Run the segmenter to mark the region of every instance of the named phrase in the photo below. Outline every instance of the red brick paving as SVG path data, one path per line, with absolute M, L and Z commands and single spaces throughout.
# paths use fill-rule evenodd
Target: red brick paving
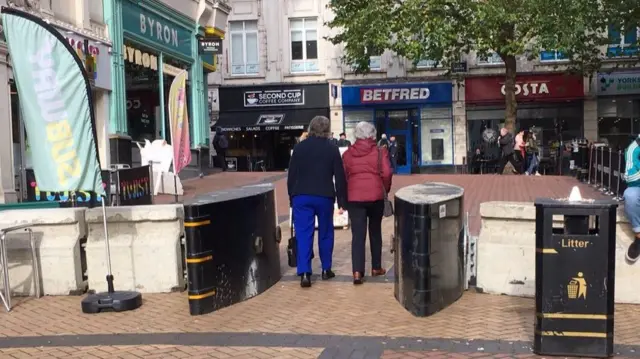
M 394 175 L 391 196 L 400 188 L 414 184 L 428 182 L 444 182 L 460 186 L 465 189 L 464 205 L 465 211 L 469 212 L 470 230 L 471 235 L 479 235 L 480 223 L 479 209 L 480 203 L 490 201 L 504 201 L 531 202 L 540 197 L 562 198 L 567 197 L 573 186 L 578 185 L 584 197 L 596 199 L 605 197 L 599 192 L 587 185 L 580 183 L 573 178 L 560 176 L 470 175 L 452 174 L 454 175 Z M 252 184 L 284 174 L 280 172 L 228 172 L 215 174 L 201 179 L 191 179 L 184 182 L 185 198 L 192 198 L 200 194 L 231 187 L 235 187 Z M 277 197 L 277 210 L 279 216 L 288 216 L 289 210 L 289 203 L 285 178 L 274 181 Z M 173 196 L 159 196 L 155 203 L 169 203 L 173 202 Z

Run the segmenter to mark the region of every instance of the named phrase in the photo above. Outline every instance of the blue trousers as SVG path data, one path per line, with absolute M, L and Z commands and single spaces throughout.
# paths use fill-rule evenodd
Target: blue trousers
M 334 245 L 334 231 L 333 224 L 334 202 L 332 198 L 308 195 L 298 195 L 293 197 L 292 204 L 293 219 L 297 242 L 297 274 L 312 273 L 312 253 L 315 228 L 315 218 L 318 217 L 318 234 L 319 252 L 323 270 L 329 270 L 332 266 L 332 256 Z

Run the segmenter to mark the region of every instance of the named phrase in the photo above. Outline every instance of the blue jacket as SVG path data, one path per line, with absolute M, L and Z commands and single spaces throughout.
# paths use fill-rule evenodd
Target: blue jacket
M 634 140 L 628 147 L 626 150 L 625 159 L 626 166 L 625 171 L 625 179 L 628 187 L 640 187 L 640 146 L 637 140 Z

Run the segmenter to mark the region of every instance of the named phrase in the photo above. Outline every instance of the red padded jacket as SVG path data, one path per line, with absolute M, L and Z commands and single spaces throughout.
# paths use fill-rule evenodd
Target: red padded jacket
M 383 184 L 386 191 L 390 191 L 392 182 L 392 171 L 387 148 L 378 148 L 374 139 L 358 139 L 343 155 L 343 161 L 347 183 L 347 198 L 348 202 L 367 202 L 381 200 L 383 199 Z M 378 159 L 378 151 L 381 151 L 381 171 L 379 170 Z

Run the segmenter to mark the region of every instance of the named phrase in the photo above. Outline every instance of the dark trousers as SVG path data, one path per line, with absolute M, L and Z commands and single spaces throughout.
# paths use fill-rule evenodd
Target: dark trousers
M 506 166 L 507 162 L 510 162 L 514 168 L 520 174 L 521 164 L 516 160 L 515 153 L 511 153 L 511 154 L 504 156 L 502 156 L 499 162 L 498 167 L 498 174 L 503 174 L 505 166 Z
M 222 150 L 217 150 L 217 157 L 220 168 L 224 171 L 227 171 L 226 154 L 226 150 L 224 150 L 220 149 Z
M 318 218 L 318 243 L 322 270 L 329 270 L 332 266 L 332 257 L 334 245 L 334 229 L 333 224 L 334 202 L 332 198 L 309 195 L 295 195 L 292 201 L 293 220 L 296 233 L 297 247 L 297 274 L 300 275 L 307 273 L 312 273 L 313 246 L 315 229 L 315 219 Z
M 363 276 L 365 272 L 365 263 L 366 253 L 365 255 L 367 228 L 369 233 L 371 255 L 372 269 L 382 269 L 382 233 L 381 224 L 383 216 L 384 206 L 384 202 L 381 200 L 373 202 L 350 202 L 348 208 L 348 212 L 351 223 L 352 239 L 352 268 L 353 272 L 360 272 Z
M 397 157 L 395 156 L 390 156 L 390 162 L 392 169 L 393 173 L 396 173 L 397 167 Z

